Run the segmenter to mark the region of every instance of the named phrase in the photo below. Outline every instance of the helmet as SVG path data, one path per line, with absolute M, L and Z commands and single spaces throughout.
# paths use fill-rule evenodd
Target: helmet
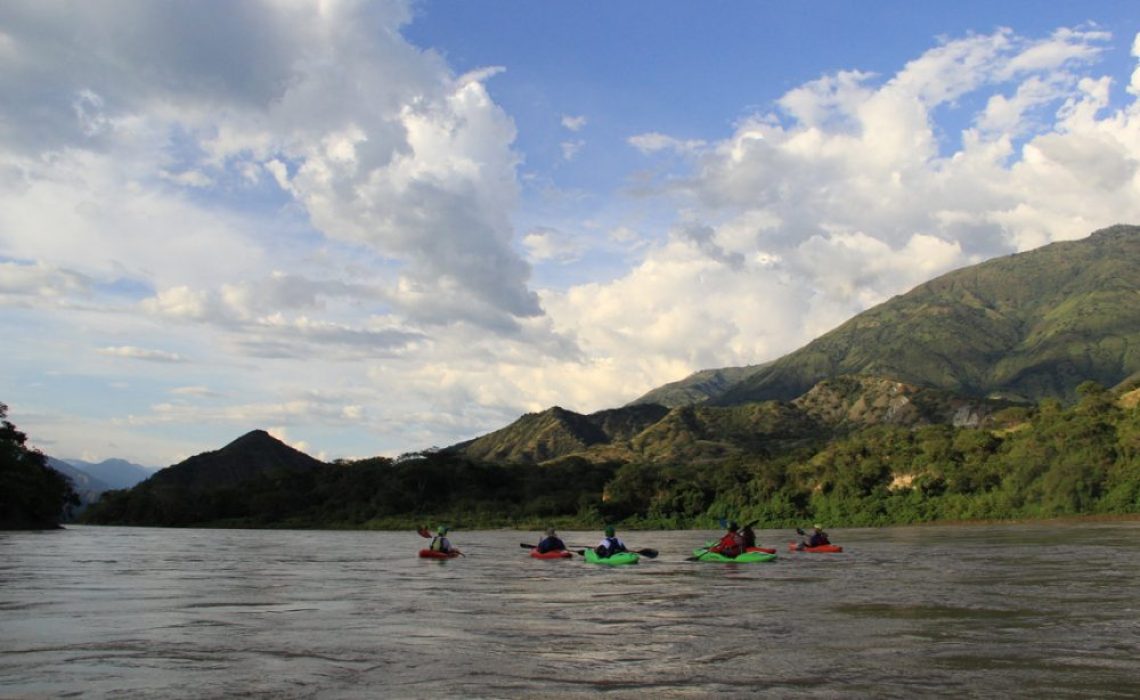
M 817 530 L 821 530 L 823 529 L 821 524 L 817 523 L 813 525 L 813 528 Z
M 739 525 L 735 522 L 731 520 L 728 524 L 727 529 L 730 531 L 736 531 L 739 529 Z
M 440 536 L 447 534 L 449 532 L 449 528 L 446 526 L 441 526 L 437 531 Z
M 615 534 L 615 528 L 612 526 L 606 526 L 604 530 L 605 536 L 609 537 L 613 537 Z
M 548 527 L 545 531 L 545 535 L 549 537 L 553 537 L 556 533 L 555 528 L 551 527 Z

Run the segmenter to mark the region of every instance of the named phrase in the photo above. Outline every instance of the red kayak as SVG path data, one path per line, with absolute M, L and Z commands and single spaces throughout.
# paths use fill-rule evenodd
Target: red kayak
M 419 558 L 436 559 L 448 559 L 460 556 L 460 552 L 457 550 L 453 550 L 448 552 L 444 552 L 428 549 L 421 549 L 419 552 Z
M 572 557 L 572 553 L 567 550 L 554 550 L 543 553 L 539 553 L 536 548 L 529 551 L 532 558 L 545 560 L 564 559 Z
M 807 547 L 795 542 L 789 542 L 788 547 L 789 551 L 798 551 L 814 553 L 839 553 L 843 552 L 842 546 L 830 544 L 813 547 Z

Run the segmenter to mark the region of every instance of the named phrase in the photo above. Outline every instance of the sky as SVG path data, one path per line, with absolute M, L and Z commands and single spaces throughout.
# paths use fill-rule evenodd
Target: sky
M 0 10 L 0 400 L 31 443 L 53 457 L 167 466 L 261 428 L 322 460 L 393 456 L 468 440 L 555 405 L 583 413 L 616 407 L 700 369 L 763 363 L 794 350 L 863 311 L 944 272 L 1124 223 L 1140 224 L 1140 3 L 1103 1 L 913 3 L 898 1 L 642 2 L 200 0 L 196 2 L 6 0 Z

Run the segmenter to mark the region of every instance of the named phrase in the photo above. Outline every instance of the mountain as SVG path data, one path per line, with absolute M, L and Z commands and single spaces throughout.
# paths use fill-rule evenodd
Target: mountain
M 526 414 L 507 427 L 448 449 L 476 460 L 509 463 L 536 463 L 581 452 L 595 446 L 608 446 L 617 441 L 629 439 L 662 418 L 669 410 L 653 403 L 583 415 L 555 407 L 539 413 Z
M 964 397 L 938 389 L 906 384 L 886 377 L 845 376 L 823 381 L 792 402 L 775 401 L 755 402 L 735 406 L 687 405 L 670 408 L 654 404 L 635 404 L 583 416 L 559 407 L 526 415 L 505 428 L 447 449 L 471 459 L 496 463 L 549 464 L 572 456 L 593 462 L 644 462 L 657 463 L 710 462 L 743 455 L 769 455 L 879 424 L 911 427 L 934 424 L 979 427 L 992 423 L 994 416 L 1012 404 L 1008 401 Z
M 51 468 L 67 477 L 70 481 L 80 501 L 79 505 L 69 509 L 70 515 L 75 516 L 90 504 L 98 500 L 104 491 L 111 490 L 111 486 L 67 462 L 51 457 L 47 457 L 47 465 Z
M 156 470 L 120 459 L 109 459 L 96 463 L 75 459 L 65 459 L 66 463 L 107 485 L 108 489 L 116 489 L 129 488 L 153 475 Z
M 885 376 L 907 384 L 937 388 L 965 396 L 1035 401 L 1048 396 L 1073 401 L 1078 384 L 1090 379 L 1110 388 L 1140 374 L 1140 227 L 1120 225 L 1095 232 L 1083 240 L 1061 242 L 950 272 L 860 314 L 803 347 L 761 367 L 709 369 L 655 390 L 633 403 L 639 403 L 665 391 L 676 397 L 680 388 L 713 405 L 730 406 L 775 399 L 791 401 L 824 380 L 847 375 Z M 709 377 L 721 377 L 730 381 L 708 382 Z
M 450 449 L 474 459 L 518 463 L 541 463 L 577 455 L 596 461 L 709 460 L 794 446 L 797 442 L 880 424 L 912 426 L 936 423 L 980 427 L 1007 406 L 1052 397 L 1073 401 L 1078 385 L 1090 379 L 1110 388 L 1140 376 L 1140 227 L 1120 225 L 1098 231 L 1083 240 L 1058 243 L 951 272 L 866 311 L 800 349 L 764 365 L 706 370 L 653 390 L 622 408 L 584 416 L 559 408 L 524 416 L 508 427 Z M 624 430 L 610 429 L 606 421 L 616 421 Z
M 158 471 L 140 486 L 177 487 L 190 490 L 201 490 L 234 485 L 269 472 L 282 471 L 307 471 L 325 464 L 283 443 L 262 430 L 254 430 L 242 436 L 220 449 L 195 455 L 182 462 Z

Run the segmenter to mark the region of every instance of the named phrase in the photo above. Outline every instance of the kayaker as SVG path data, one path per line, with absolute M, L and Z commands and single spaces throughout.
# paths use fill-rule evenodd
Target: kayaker
M 538 553 L 545 553 L 553 551 L 565 551 L 566 547 L 563 541 L 557 536 L 554 528 L 546 528 L 545 535 L 540 541 L 536 548 Z
M 744 546 L 745 550 L 756 547 L 757 543 L 756 535 L 751 525 L 747 525 L 739 532 L 744 541 Z
M 617 537 L 613 526 L 606 526 L 604 530 L 604 536 L 595 549 L 595 553 L 600 557 L 605 558 L 617 553 L 628 551 L 623 541 Z
M 816 547 L 830 544 L 828 536 L 823 530 L 821 525 L 817 523 L 812 527 L 812 532 L 806 541 L 803 543 L 805 547 Z
M 730 522 L 727 527 L 727 531 L 717 544 L 709 548 L 709 551 L 720 554 L 726 557 L 735 557 L 745 551 L 745 539 L 739 531 L 739 525 L 734 522 Z
M 455 551 L 446 535 L 449 531 L 449 527 L 441 526 L 438 530 L 430 545 L 429 549 L 440 552 L 447 553 Z

